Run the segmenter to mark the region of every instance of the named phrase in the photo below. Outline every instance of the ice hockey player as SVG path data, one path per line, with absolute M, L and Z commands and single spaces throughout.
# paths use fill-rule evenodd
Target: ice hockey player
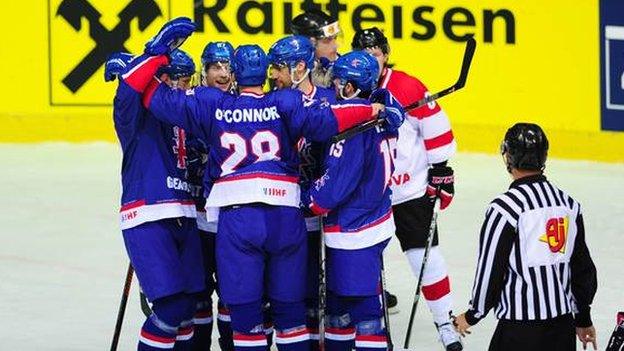
M 314 54 L 315 50 L 310 40 L 303 36 L 295 35 L 282 38 L 272 45 L 268 53 L 270 68 L 270 78 L 274 80 L 274 86 L 278 89 L 299 89 L 302 93 L 304 105 L 320 104 L 326 107 L 336 103 L 336 94 L 334 90 L 313 86 L 310 73 L 315 63 Z M 310 214 L 305 218 L 308 235 L 308 261 L 306 294 L 307 324 L 310 333 L 312 350 L 318 350 L 319 265 L 319 250 L 321 217 Z M 324 143 L 312 142 L 302 138 L 298 144 L 300 163 L 299 167 L 300 183 L 303 193 L 309 188 L 311 182 L 320 176 Z
M 308 194 L 304 194 L 303 202 L 317 215 L 328 214 L 324 226 L 327 251 L 327 286 L 328 294 L 326 339 L 326 351 L 350 351 L 355 346 L 356 351 L 373 350 L 387 350 L 387 338 L 380 301 L 382 254 L 395 229 L 392 214 L 389 183 L 393 168 L 393 160 L 398 132 L 377 128 L 331 145 L 325 154 L 324 171 L 311 187 Z M 354 51 L 340 57 L 336 62 L 333 69 L 336 94 L 342 98 L 344 104 L 356 104 L 369 97 L 376 86 L 376 79 L 379 69 L 375 58 L 363 51 Z M 405 112 L 389 94 L 375 93 L 373 99 L 381 98 L 387 105 L 386 110 L 401 115 Z
M 258 45 L 242 45 L 235 51 L 233 70 L 239 93 L 236 97 L 213 88 L 199 87 L 186 92 L 171 89 L 152 78 L 158 67 L 168 62 L 167 53 L 186 39 L 196 28 L 189 18 L 176 18 L 166 24 L 154 38 L 146 44 L 145 54 L 133 61 L 124 80 L 137 91 L 143 92 L 143 104 L 159 119 L 166 120 L 186 129 L 208 143 L 211 148 L 209 170 L 214 183 L 207 201 L 207 207 L 220 207 L 216 256 L 220 290 L 225 303 L 230 307 L 235 350 L 265 350 L 267 343 L 262 324 L 262 296 L 267 290 L 276 329 L 276 343 L 279 350 L 303 350 L 309 347 L 309 337 L 305 322 L 305 307 L 304 303 L 307 244 L 304 221 L 299 208 L 298 159 L 294 146 L 302 135 L 316 141 L 326 140 L 332 135 L 370 119 L 383 109 L 383 105 L 366 103 L 328 108 L 304 108 L 300 91 L 290 89 L 264 94 L 262 90 L 268 67 L 268 59 Z M 397 127 L 403 122 L 398 116 L 387 114 L 386 121 Z
M 448 117 L 435 101 L 425 106 L 409 112 L 406 121 L 399 130 L 398 149 L 395 172 L 392 177 L 392 198 L 397 237 L 415 275 L 419 276 L 429 228 L 433 213 L 433 200 L 437 197 L 441 197 L 441 209 L 445 209 L 450 203 L 453 197 L 454 189 L 453 170 L 446 164 L 456 151 L 456 145 Z M 445 348 L 450 351 L 457 351 L 463 348 L 458 335 L 451 324 L 452 304 L 451 288 L 445 261 L 438 246 L 438 232 L 436 227 L 431 250 L 424 270 L 422 292 L 433 315 L 433 319 Z M 377 58 L 381 68 L 378 86 L 389 90 L 404 107 L 425 97 L 428 92 L 424 84 L 416 78 L 387 66 L 390 50 L 387 38 L 377 27 L 356 31 L 352 44 L 353 49 L 361 49 L 366 50 Z
M 201 56 L 202 65 L 201 78 L 201 85 L 208 87 L 214 87 L 226 92 L 233 90 L 234 86 L 234 82 L 232 78 L 231 60 L 234 50 L 233 46 L 228 42 L 223 41 L 221 42 L 209 42 L 205 47 Z
M 197 209 L 197 221 L 204 259 L 205 279 L 207 290 L 203 292 L 198 305 L 195 328 L 194 345 L 194 351 L 210 350 L 213 319 L 212 295 L 218 288 L 216 278 L 215 239 L 218 222 L 216 216 L 210 216 L 210 221 L 206 215 L 205 204 L 207 195 L 212 185 L 208 177 L 205 173 L 206 164 L 208 160 L 208 152 L 206 143 L 200 139 L 195 138 L 189 142 L 189 157 L 194 161 L 189 163 L 189 182 L 196 186 L 201 188 L 201 196 L 195 198 Z M 233 85 L 231 66 L 234 50 L 233 46 L 228 42 L 210 42 L 205 47 L 201 56 L 201 82 L 203 86 L 217 88 L 225 92 L 230 92 Z M 218 340 L 220 349 L 224 351 L 234 350 L 229 310 L 219 299 L 218 303 L 217 326 L 220 335 Z M 203 323 L 200 328 L 199 323 Z
M 143 324 L 139 337 L 138 350 L 173 350 L 190 350 L 193 333 L 192 321 L 195 308 L 196 294 L 204 289 L 202 256 L 195 218 L 195 209 L 188 184 L 184 179 L 186 167 L 184 129 L 156 119 L 143 106 L 140 94 L 127 81 L 131 76 L 126 74 L 120 80 L 114 101 L 114 124 L 123 151 L 122 174 L 122 194 L 120 214 L 121 224 L 125 246 L 143 291 L 152 304 L 153 313 Z M 158 78 L 172 88 L 185 89 L 190 83 L 193 70 L 188 68 L 190 57 L 181 51 L 172 51 L 170 64 L 159 69 Z M 106 65 L 105 76 L 109 81 L 117 73 L 125 71 L 122 56 L 110 58 Z
M 340 32 L 338 20 L 333 18 L 321 10 L 311 9 L 293 18 L 290 28 L 293 34 L 308 37 L 315 47 L 315 55 L 317 62 L 315 67 L 312 72 L 312 81 L 315 86 L 326 87 L 330 87 L 332 82 L 331 67 L 333 63 L 339 56 L 337 50 L 338 46 L 337 41 L 337 37 Z

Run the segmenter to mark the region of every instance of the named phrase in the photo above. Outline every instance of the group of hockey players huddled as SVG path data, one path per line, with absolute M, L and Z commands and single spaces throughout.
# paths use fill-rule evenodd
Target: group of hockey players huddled
M 383 251 L 395 233 L 415 275 L 419 276 L 436 199 L 443 210 L 453 199 L 453 170 L 446 164 L 456 148 L 448 117 L 435 102 L 408 112 L 402 108 L 425 97 L 427 89 L 417 78 L 389 67 L 390 45 L 378 28 L 358 30 L 352 41 L 352 52 L 337 54 L 338 22 L 319 11 L 308 11 L 292 20 L 292 34 L 275 42 L 266 53 L 259 45 L 232 46 L 229 42 L 209 42 L 203 50 L 199 76 L 191 56 L 178 48 L 196 29 L 190 18 L 171 19 L 145 46 L 143 55 L 112 54 L 105 66 L 105 80 L 120 80 L 114 100 L 114 124 L 123 152 L 122 174 L 121 227 L 129 258 L 153 311 L 141 328 L 137 350 L 210 350 L 213 321 L 213 292 L 218 296 L 217 319 L 220 350 L 265 351 L 274 343 L 280 351 L 318 350 L 320 337 L 326 350 L 388 350 L 385 309 L 395 306 L 397 298 L 382 289 Z M 452 324 L 450 285 L 436 230 L 423 277 L 422 292 L 446 350 L 462 350 L 461 341 Z M 332 144 L 332 136 L 373 119 L 384 119 L 384 125 Z M 326 281 L 326 294 L 319 294 L 319 281 Z M 271 89 L 263 89 L 267 79 Z

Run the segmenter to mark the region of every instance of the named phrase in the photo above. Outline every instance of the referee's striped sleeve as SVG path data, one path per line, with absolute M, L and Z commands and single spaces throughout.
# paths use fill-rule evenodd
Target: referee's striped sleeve
M 575 319 L 575 323 L 577 327 L 588 327 L 592 325 L 590 313 L 590 306 L 593 300 L 597 290 L 597 273 L 595 265 L 590 255 L 585 239 L 585 234 L 583 218 L 579 211 L 576 221 L 578 230 L 570 263 L 571 275 L 571 288 L 577 309 L 574 315 Z
M 480 232 L 479 253 L 469 310 L 465 313 L 468 324 L 473 325 L 486 316 L 489 310 L 497 305 L 504 287 L 505 276 L 508 268 L 509 258 L 516 234 L 515 228 L 512 224 L 513 216 L 502 208 L 494 201 L 488 209 Z

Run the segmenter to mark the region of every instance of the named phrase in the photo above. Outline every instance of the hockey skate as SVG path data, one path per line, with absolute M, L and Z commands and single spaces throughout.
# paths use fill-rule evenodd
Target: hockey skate
M 440 341 L 444 346 L 446 351 L 459 351 L 463 350 L 463 346 L 460 339 L 460 335 L 456 332 L 451 322 L 449 322 L 439 325 L 435 324 L 440 336 Z

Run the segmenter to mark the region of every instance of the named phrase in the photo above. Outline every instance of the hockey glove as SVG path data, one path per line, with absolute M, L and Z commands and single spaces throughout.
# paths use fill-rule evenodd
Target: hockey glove
M 427 194 L 433 203 L 437 197 L 440 199 L 440 209 L 442 210 L 449 206 L 452 201 L 454 194 L 454 173 L 452 168 L 447 166 L 445 163 L 440 164 L 434 164 L 428 171 L 428 179 Z
M 178 17 L 166 23 L 160 30 L 156 36 L 155 36 L 146 43 L 144 53 L 153 56 L 168 54 L 180 46 L 195 30 L 195 25 L 190 18 L 184 17 Z
M 300 208 L 302 211 L 304 215 L 304 217 L 311 217 L 315 216 L 310 207 L 311 203 L 312 203 L 311 198 L 309 193 L 309 189 L 302 188 L 301 190 L 300 203 Z
M 134 57 L 132 54 L 121 52 L 117 52 L 119 53 L 114 53 L 109 56 L 105 64 L 104 78 L 107 83 L 114 80 L 120 75 L 124 73 L 128 64 Z
M 386 126 L 389 131 L 397 131 L 404 121 L 405 117 L 405 112 L 401 105 L 387 89 L 380 88 L 372 92 L 368 100 L 372 103 L 380 103 L 386 105 L 383 114 L 380 114 L 379 118 L 384 118 L 386 121 Z
M 195 138 L 189 138 L 186 142 L 187 153 L 186 166 L 186 179 L 195 184 L 201 184 L 208 159 L 208 150 L 205 144 L 201 139 Z
M 385 104 L 386 100 L 389 99 L 390 92 L 387 89 L 381 88 L 377 89 L 375 89 L 371 94 L 368 100 L 372 103 L 376 103 Z

